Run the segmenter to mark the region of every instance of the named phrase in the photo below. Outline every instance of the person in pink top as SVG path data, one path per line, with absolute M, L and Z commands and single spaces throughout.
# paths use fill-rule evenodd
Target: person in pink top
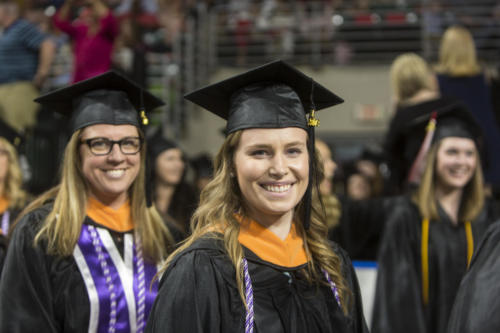
M 73 82 L 76 82 L 93 77 L 106 71 L 111 68 L 111 59 L 114 41 L 117 36 L 119 31 L 118 24 L 116 19 L 106 5 L 100 0 L 91 0 L 85 1 L 79 16 L 74 22 L 70 21 L 70 15 L 72 8 L 75 4 L 75 0 L 66 0 L 54 16 L 53 22 L 56 27 L 69 35 L 73 43 L 74 61 Z

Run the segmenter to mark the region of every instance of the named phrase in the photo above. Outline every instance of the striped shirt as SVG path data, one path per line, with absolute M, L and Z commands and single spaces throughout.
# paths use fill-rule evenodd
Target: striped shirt
M 18 19 L 3 31 L 3 33 L 0 37 L 0 84 L 21 81 L 31 81 L 36 73 L 38 65 L 38 56 L 40 46 L 47 36 L 39 30 L 36 26 L 27 21 L 22 19 Z

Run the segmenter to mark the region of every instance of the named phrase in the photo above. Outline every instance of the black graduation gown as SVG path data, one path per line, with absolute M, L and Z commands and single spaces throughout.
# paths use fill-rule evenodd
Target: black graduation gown
M 499 298 L 500 292 L 500 283 L 498 282 L 500 277 L 500 222 L 496 222 L 489 228 L 472 260 L 470 268 L 461 283 L 449 320 L 448 333 L 496 333 L 500 332 L 500 302 Z
M 1 274 L 4 263 L 5 258 L 6 256 L 8 244 L 8 235 L 5 233 L 0 233 L 0 274 Z M 16 218 L 20 211 L 18 210 L 9 210 L 9 220 L 8 222 L 9 228 L 13 222 Z M 3 214 L 0 214 L 0 221 L 1 221 L 5 213 L 1 213 Z
M 3 267 L 4 261 L 6 254 L 8 241 L 6 236 L 2 234 L 0 234 L 0 275 Z
M 375 198 L 363 200 L 353 200 L 343 196 L 338 196 L 341 203 L 341 213 L 340 222 L 338 226 L 329 230 L 329 239 L 338 243 L 344 249 L 352 260 L 362 260 L 375 261 L 377 257 L 380 241 L 383 233 L 384 225 L 386 220 L 385 216 L 389 199 L 385 198 Z
M 160 285 L 160 289 L 148 321 L 146 332 L 217 332 L 226 333 L 245 332 L 245 308 L 237 289 L 235 277 L 235 270 L 224 250 L 222 240 L 205 237 L 198 240 L 190 247 L 177 256 L 163 275 Z M 249 250 L 244 248 L 254 292 L 254 301 L 255 321 L 254 332 L 298 332 L 302 333 L 313 332 L 368 332 L 364 319 L 358 284 L 350 261 L 344 252 L 336 246 L 335 250 L 341 258 L 343 274 L 353 294 L 351 310 L 349 317 L 344 316 L 329 287 L 322 285 L 318 289 L 316 284 L 311 285 L 304 280 L 299 270 L 305 266 L 286 268 L 277 266 L 262 260 Z M 288 276 L 283 273 L 288 272 Z
M 31 212 L 22 218 L 14 230 L 5 262 L 4 270 L 0 282 L 0 332 L 18 333 L 31 332 L 41 332 L 45 333 L 58 332 L 87 333 L 89 324 L 90 308 L 89 296 L 84 281 L 73 256 L 65 257 L 46 255 L 46 242 L 40 242 L 37 246 L 33 246 L 34 237 L 40 229 L 42 222 L 51 210 L 52 205 L 46 205 L 41 208 Z M 125 234 L 108 229 L 117 249 L 123 258 L 123 239 Z M 96 225 L 88 216 L 84 223 Z
M 373 333 L 440 333 L 445 332 L 452 305 L 461 280 L 467 270 L 467 244 L 464 224 L 454 226 L 444 211 L 438 208 L 441 221 L 430 221 L 429 226 L 428 250 L 429 284 L 429 303 L 424 307 L 422 297 L 421 242 L 422 220 L 418 209 L 407 196 L 394 201 L 393 211 L 389 214 L 378 258 L 378 272 L 372 325 L 371 329 Z M 471 225 L 475 249 L 488 227 L 495 219 L 492 207 L 487 203 L 480 215 Z

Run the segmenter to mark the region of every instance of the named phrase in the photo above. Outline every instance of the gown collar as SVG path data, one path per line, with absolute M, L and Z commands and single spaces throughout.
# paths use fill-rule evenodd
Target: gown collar
M 251 251 L 261 259 L 278 266 L 287 267 L 291 268 L 306 264 L 308 260 L 305 250 L 302 236 L 298 234 L 294 223 L 293 222 L 289 233 L 286 238 L 282 240 L 272 232 L 254 220 L 236 215 L 237 220 L 240 222 L 240 232 L 238 238 L 240 243 Z
M 95 222 L 105 227 L 114 231 L 121 232 L 127 232 L 132 231 L 134 227 L 131 215 L 130 202 L 128 201 L 116 210 L 110 207 L 103 204 L 94 198 L 89 197 L 88 201 L 86 214 Z
M 0 196 L 0 214 L 4 213 L 7 210 L 9 203 L 8 199 L 3 196 Z

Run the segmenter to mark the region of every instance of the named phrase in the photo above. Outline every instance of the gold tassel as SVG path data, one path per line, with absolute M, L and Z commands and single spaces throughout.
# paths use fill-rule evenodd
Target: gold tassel
M 141 110 L 140 113 L 140 115 L 142 122 L 143 125 L 148 125 L 149 123 L 149 119 L 148 119 L 144 110 Z
M 320 123 L 319 119 L 315 118 L 315 111 L 316 110 L 312 109 L 308 120 L 308 126 L 314 127 L 318 127 Z

